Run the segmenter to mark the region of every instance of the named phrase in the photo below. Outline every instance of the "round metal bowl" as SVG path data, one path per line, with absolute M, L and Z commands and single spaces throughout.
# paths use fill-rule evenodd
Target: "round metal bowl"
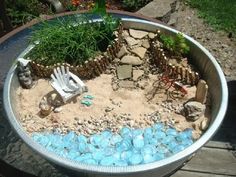
M 172 156 L 162 160 L 147 164 L 141 165 L 122 167 L 116 167 L 96 166 L 75 162 L 68 159 L 62 158 L 55 154 L 48 151 L 40 145 L 32 140 L 30 136 L 24 131 L 19 121 L 19 115 L 15 108 L 15 103 L 16 95 L 15 91 L 19 84 L 17 77 L 16 78 L 15 66 L 12 66 L 5 81 L 4 90 L 4 107 L 9 121 L 13 128 L 26 144 L 42 156 L 52 162 L 68 169 L 70 169 L 79 173 L 81 172 L 86 174 L 86 176 L 111 176 L 115 175 L 130 176 L 164 176 L 180 166 L 194 154 L 194 152 L 201 148 L 216 132 L 222 122 L 226 112 L 228 99 L 228 91 L 226 81 L 223 72 L 212 55 L 201 45 L 189 36 L 184 35 L 190 46 L 190 55 L 194 64 L 199 71 L 201 75 L 207 82 L 209 87 L 211 103 L 212 103 L 211 114 L 211 119 L 209 127 L 203 135 L 199 139 L 186 149 Z M 125 28 L 132 28 L 149 31 L 155 31 L 158 29 L 167 34 L 172 35 L 179 32 L 178 31 L 164 25 L 135 17 L 119 14 L 117 15 L 123 18 L 122 19 Z M 24 55 L 24 51 L 21 55 Z

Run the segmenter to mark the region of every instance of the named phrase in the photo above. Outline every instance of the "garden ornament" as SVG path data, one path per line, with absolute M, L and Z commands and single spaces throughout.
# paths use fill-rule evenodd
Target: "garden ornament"
M 51 84 L 54 89 L 59 93 L 62 98 L 64 103 L 74 96 L 81 94 L 88 91 L 87 86 L 81 81 L 79 77 L 70 72 L 68 67 L 61 66 L 54 69 L 54 73 L 52 74 L 51 75 L 52 80 Z
M 19 58 L 17 63 L 17 67 L 18 73 L 17 72 L 19 83 L 20 81 L 20 84 L 23 88 L 28 89 L 32 88 L 32 87 L 34 84 L 32 76 L 32 74 L 28 65 L 29 60 L 26 60 L 22 58 Z

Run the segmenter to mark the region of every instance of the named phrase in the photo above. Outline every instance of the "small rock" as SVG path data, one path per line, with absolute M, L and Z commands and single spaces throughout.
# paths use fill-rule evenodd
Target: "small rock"
M 141 58 L 142 59 L 143 59 L 147 50 L 146 48 L 142 47 L 136 47 L 138 48 L 134 48 L 131 52 L 135 54 Z
M 105 110 L 105 112 L 110 112 L 115 108 L 107 107 L 106 107 Z
M 53 112 L 58 113 L 62 111 L 62 107 L 58 107 L 53 110 L 55 111 Z
M 142 70 L 133 70 L 133 80 L 135 81 L 139 80 L 137 79 L 140 78 L 144 73 L 144 71 Z
M 144 48 L 149 49 L 150 47 L 149 41 L 147 40 L 143 40 L 142 45 Z
M 203 131 L 207 129 L 208 127 L 208 122 L 205 118 L 200 124 L 200 127 L 199 128 Z
M 126 41 L 129 46 L 131 46 L 135 45 L 139 43 L 139 40 L 137 40 L 133 38 L 128 36 L 128 37 L 125 38 Z
M 139 30 L 131 29 L 129 29 L 129 34 L 133 37 L 139 39 L 141 39 L 148 35 L 148 32 Z
M 120 58 L 129 53 L 128 52 L 128 51 L 125 46 L 122 46 L 120 49 L 120 50 L 117 55 L 118 58 Z
M 119 85 L 120 87 L 125 88 L 135 88 L 134 82 L 133 81 L 123 80 L 119 83 Z
M 116 58 L 112 61 L 115 63 L 119 63 L 120 61 L 120 59 L 118 58 Z
M 143 64 L 143 61 L 139 59 L 141 58 L 129 55 L 127 55 L 125 56 L 121 59 L 121 63 L 126 64 L 130 64 L 134 66 L 140 65 Z
M 127 30 L 124 30 L 122 34 L 123 37 L 125 38 L 129 36 L 129 34 Z
M 187 102 L 184 106 L 184 110 L 183 110 L 185 115 L 188 120 L 195 121 L 198 119 L 204 114 L 206 107 L 205 105 L 196 101 L 189 101 L 191 102 Z
M 156 35 L 154 33 L 150 32 L 149 31 L 148 36 L 150 39 L 154 39 Z
M 113 91 L 117 91 L 119 88 L 118 84 L 117 83 L 113 83 L 112 86 Z
M 206 81 L 202 80 L 198 80 L 200 81 L 198 82 L 196 91 L 195 100 L 203 104 L 206 102 L 208 90 L 208 84 L 207 86 Z
M 122 66 L 118 66 L 117 69 L 117 73 L 118 79 L 124 79 L 131 78 L 132 72 L 132 65 L 120 65 Z

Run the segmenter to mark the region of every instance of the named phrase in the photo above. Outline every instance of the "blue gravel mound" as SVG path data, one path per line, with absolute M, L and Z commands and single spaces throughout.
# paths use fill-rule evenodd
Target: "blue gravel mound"
M 161 123 L 157 123 L 150 127 L 143 129 L 132 129 L 124 126 L 117 135 L 108 130 L 86 137 L 83 135 L 78 135 L 74 132 L 70 132 L 66 135 L 62 135 L 55 133 L 35 133 L 32 135 L 33 139 L 48 150 L 55 153 L 60 156 L 76 161 L 92 165 L 113 166 L 125 166 L 143 164 L 154 162 L 171 156 L 183 150 L 193 143 L 192 136 L 192 129 L 187 129 L 179 133 L 175 128 L 165 126 Z

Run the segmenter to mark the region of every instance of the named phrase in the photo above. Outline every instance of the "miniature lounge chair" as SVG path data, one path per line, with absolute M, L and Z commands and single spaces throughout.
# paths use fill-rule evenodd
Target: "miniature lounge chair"
M 52 80 L 51 84 L 54 89 L 59 93 L 62 98 L 64 102 L 64 103 L 71 98 L 75 96 L 84 92 L 87 92 L 87 88 L 84 83 L 80 80 L 80 78 L 73 74 L 74 73 L 69 72 L 69 68 L 67 67 L 61 66 L 54 69 L 54 73 L 52 74 L 51 75 Z

